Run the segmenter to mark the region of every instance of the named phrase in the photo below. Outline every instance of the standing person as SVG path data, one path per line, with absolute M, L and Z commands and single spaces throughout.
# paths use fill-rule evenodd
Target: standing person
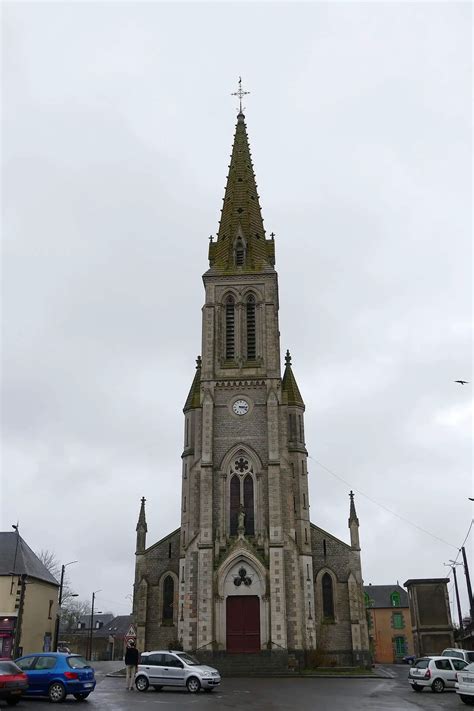
M 125 655 L 126 675 L 126 686 L 127 690 L 133 690 L 133 684 L 135 676 L 137 669 L 139 657 L 139 653 L 135 646 L 135 640 L 129 640 Z

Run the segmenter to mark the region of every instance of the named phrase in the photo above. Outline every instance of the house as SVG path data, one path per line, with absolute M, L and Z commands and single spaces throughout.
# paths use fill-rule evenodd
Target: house
M 381 663 L 396 663 L 401 661 L 404 656 L 414 653 L 412 626 L 407 592 L 398 583 L 391 585 L 370 585 L 364 586 L 364 592 L 371 649 L 374 662 Z
M 449 578 L 425 578 L 423 579 L 409 579 L 404 584 L 407 589 L 410 608 L 415 652 L 417 656 L 429 654 L 440 654 L 444 648 L 454 647 L 454 630 L 452 622 L 448 591 Z
M 75 627 L 60 628 L 60 639 L 72 652 L 80 654 L 89 659 L 96 660 L 119 660 L 124 657 L 126 640 L 129 634 L 132 623 L 131 615 L 115 616 L 111 613 L 95 615 L 91 634 L 91 615 L 85 615 L 79 618 Z
M 59 583 L 48 570 L 20 535 L 18 530 L 11 532 L 0 532 L 0 657 L 15 657 L 28 653 L 52 650 L 55 624 L 58 607 L 58 595 Z

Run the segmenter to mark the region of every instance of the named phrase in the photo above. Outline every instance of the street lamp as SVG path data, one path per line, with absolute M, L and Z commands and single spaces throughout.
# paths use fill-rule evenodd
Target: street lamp
M 93 592 L 92 595 L 91 618 L 90 625 L 89 646 L 89 650 L 88 659 L 92 661 L 92 646 L 93 624 L 94 613 L 95 595 L 102 590 L 100 589 Z M 101 615 L 101 612 L 96 613 Z
M 53 651 L 57 653 L 60 620 L 63 591 L 65 568 L 70 565 L 79 562 L 75 560 L 68 563 L 62 565 L 61 572 L 59 591 L 58 607 L 55 624 L 54 638 Z M 77 597 L 79 594 L 71 594 L 71 597 Z

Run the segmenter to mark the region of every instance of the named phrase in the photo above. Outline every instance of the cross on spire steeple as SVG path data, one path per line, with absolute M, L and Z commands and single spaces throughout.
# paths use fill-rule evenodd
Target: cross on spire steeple
M 242 114 L 242 96 L 247 95 L 251 92 L 242 90 L 242 80 L 240 76 L 239 77 L 239 82 L 238 80 L 239 87 L 237 91 L 232 93 L 231 95 L 234 96 L 238 96 L 239 98 L 239 114 Z

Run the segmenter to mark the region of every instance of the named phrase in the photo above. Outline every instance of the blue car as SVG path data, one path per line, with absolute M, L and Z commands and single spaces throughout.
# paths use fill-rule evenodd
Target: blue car
M 83 657 L 79 655 L 60 653 L 39 653 L 24 656 L 14 661 L 18 667 L 27 675 L 29 687 L 25 694 L 29 696 L 48 696 L 51 702 L 56 703 L 64 701 L 67 695 L 71 694 L 79 701 L 85 700 L 94 689 L 96 684 L 93 669 Z

